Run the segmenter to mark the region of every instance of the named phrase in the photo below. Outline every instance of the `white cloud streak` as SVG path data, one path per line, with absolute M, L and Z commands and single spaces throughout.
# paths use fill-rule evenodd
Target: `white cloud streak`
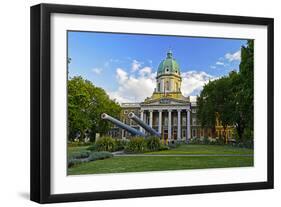
M 240 61 L 241 59 L 241 50 L 238 50 L 237 52 L 230 54 L 232 53 L 227 53 L 226 52 L 225 57 L 229 62 L 236 61 Z
M 141 65 L 141 63 L 139 61 L 135 60 L 133 60 L 131 67 L 132 72 L 134 72 L 140 69 Z
M 102 73 L 102 68 L 93 68 L 92 71 L 93 72 L 98 75 Z

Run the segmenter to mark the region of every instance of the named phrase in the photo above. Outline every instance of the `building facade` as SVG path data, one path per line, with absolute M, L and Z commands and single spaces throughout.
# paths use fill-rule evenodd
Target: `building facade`
M 161 133 L 164 142 L 179 141 L 184 141 L 188 142 L 191 138 L 206 137 L 216 137 L 221 131 L 219 125 L 215 127 L 215 131 L 211 129 L 202 129 L 197 119 L 197 102 L 190 102 L 190 97 L 183 96 L 181 89 L 182 78 L 179 65 L 173 57 L 172 51 L 168 51 L 166 57 L 159 65 L 157 72 L 155 89 L 151 97 L 147 98 L 142 102 L 138 103 L 121 103 L 122 110 L 120 116 L 120 121 L 146 133 L 144 129 L 143 129 L 126 116 L 131 112 L 134 112 L 142 120 L 151 127 Z M 124 138 L 129 137 L 130 133 L 120 129 L 118 133 L 114 134 Z M 233 132 L 229 132 L 230 137 Z M 218 128 L 219 132 L 216 131 Z

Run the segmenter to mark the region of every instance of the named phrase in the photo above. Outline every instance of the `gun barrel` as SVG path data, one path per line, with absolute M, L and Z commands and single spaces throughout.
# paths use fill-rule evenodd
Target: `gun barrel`
M 134 136 L 144 136 L 146 135 L 142 132 L 125 124 L 118 120 L 112 117 L 105 113 L 103 113 L 102 112 L 101 117 L 103 120 L 107 120 L 111 122 L 116 125 L 116 126 L 125 130 L 129 132 Z
M 145 123 L 138 117 L 132 112 L 131 111 L 128 115 L 128 117 L 134 121 L 138 124 L 148 132 L 153 135 L 158 136 L 156 137 L 161 137 L 161 134 L 151 127 Z

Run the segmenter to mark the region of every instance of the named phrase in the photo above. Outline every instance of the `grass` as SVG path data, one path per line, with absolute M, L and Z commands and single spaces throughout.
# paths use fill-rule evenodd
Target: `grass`
M 107 173 L 139 172 L 150 171 L 176 170 L 191 169 L 217 168 L 236 167 L 240 167 L 253 166 L 253 156 L 241 157 L 225 157 L 221 156 L 213 157 L 215 156 L 191 157 L 181 157 L 177 156 L 169 157 L 152 157 L 114 157 L 110 159 L 102 160 L 81 164 L 68 169 L 68 175 L 90 174 Z
M 228 146 L 212 145 L 195 145 L 191 144 L 189 145 L 181 145 L 178 147 L 173 149 L 162 151 L 144 153 L 148 155 L 150 154 L 153 156 L 137 157 L 115 157 L 104 160 L 99 160 L 74 166 L 68 169 L 68 174 L 71 175 L 88 174 L 111 173 L 136 172 L 155 171 L 175 170 L 194 169 L 219 168 L 253 166 L 253 156 L 223 156 L 223 154 L 232 155 L 244 155 L 253 154 L 253 150 L 251 149 L 240 148 Z M 82 146 L 78 147 L 68 147 L 68 157 L 78 152 L 87 151 L 87 146 Z M 207 156 L 191 156 L 186 157 L 182 156 L 175 156 L 178 154 L 189 154 L 187 155 L 203 154 Z M 156 157 L 152 154 L 175 155 L 171 157 Z M 208 156 L 209 155 L 222 155 L 220 156 Z
M 236 147 L 221 145 L 196 145 L 191 144 L 187 145 L 180 145 L 179 147 L 172 149 L 163 151 L 149 152 L 144 154 L 191 154 L 189 155 L 196 154 L 206 154 L 204 155 L 215 154 L 253 154 L 253 149 L 240 148 Z

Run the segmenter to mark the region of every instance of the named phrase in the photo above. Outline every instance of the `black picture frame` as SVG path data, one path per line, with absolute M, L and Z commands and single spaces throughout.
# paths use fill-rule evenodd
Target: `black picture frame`
M 272 189 L 274 186 L 274 150 L 273 144 L 274 124 L 274 81 L 273 59 L 274 29 L 274 20 L 270 18 L 220 15 L 161 11 L 143 10 L 96 7 L 67 5 L 45 4 L 40 4 L 31 7 L 31 60 L 31 147 L 30 158 L 31 162 L 30 187 L 30 199 L 35 202 L 42 203 L 81 201 L 128 198 L 154 196 L 160 196 L 186 194 L 235 191 L 262 189 Z M 53 13 L 58 13 L 124 17 L 145 18 L 158 19 L 216 23 L 228 23 L 237 24 L 260 25 L 267 26 L 267 39 L 268 43 L 267 52 L 267 57 L 268 61 L 267 68 L 268 79 L 267 90 L 268 95 L 267 100 L 268 107 L 267 110 L 268 115 L 267 124 L 268 129 L 267 134 L 267 181 L 263 182 L 255 182 L 231 184 L 206 185 L 202 186 L 173 187 L 161 188 L 129 190 L 96 192 L 91 192 L 68 194 L 51 194 L 50 173 L 51 168 L 50 157 L 50 148 L 51 150 L 50 135 L 51 124 L 50 103 L 51 98 L 50 83 L 51 78 L 50 69 L 50 34 L 51 30 L 50 15 Z

